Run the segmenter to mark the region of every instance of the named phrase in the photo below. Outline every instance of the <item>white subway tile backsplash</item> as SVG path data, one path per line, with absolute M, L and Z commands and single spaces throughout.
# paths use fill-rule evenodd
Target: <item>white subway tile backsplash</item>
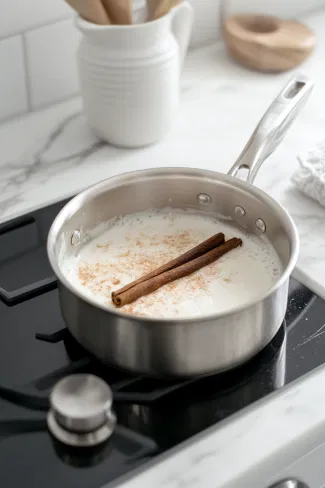
M 219 36 L 219 0 L 190 0 L 190 2 L 193 6 L 195 13 L 193 30 L 191 42 L 192 47 L 216 40 Z
M 1 11 L 0 22 L 0 55 L 1 67 L 0 88 L 2 96 L 0 107 L 0 120 L 25 111 L 37 109 L 75 95 L 79 90 L 76 63 L 76 49 L 80 35 L 74 25 L 72 11 L 64 0 L 0 0 Z M 295 17 L 318 8 L 325 8 L 325 0 L 189 0 L 195 11 L 195 17 L 191 45 L 195 47 L 215 40 L 220 39 L 220 2 L 224 2 L 227 14 L 243 11 L 256 12 L 287 17 Z M 133 0 L 134 4 L 141 4 L 146 0 Z
M 23 41 L 21 36 L 17 36 L 0 41 L 0 63 L 1 67 L 0 86 L 1 99 L 0 108 L 0 120 L 23 113 L 27 111 L 27 101 L 23 45 Z
M 31 31 L 25 35 L 31 105 L 33 109 L 67 98 L 74 95 L 78 92 L 78 80 L 76 64 L 76 51 L 79 39 L 79 32 L 75 27 L 73 18 L 58 22 L 53 25 Z
M 7 37 L 11 35 L 25 31 L 29 29 L 37 27 L 72 15 L 72 11 L 64 0 L 0 0 L 1 9 L 0 22 L 0 38 Z

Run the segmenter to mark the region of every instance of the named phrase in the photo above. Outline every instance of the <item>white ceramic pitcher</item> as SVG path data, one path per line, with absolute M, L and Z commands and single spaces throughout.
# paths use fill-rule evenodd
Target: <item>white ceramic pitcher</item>
M 141 24 L 100 26 L 92 24 L 80 18 L 77 19 L 77 26 L 83 34 L 79 50 L 79 68 L 81 88 L 85 112 L 92 127 L 101 138 L 112 144 L 127 147 L 138 147 L 151 144 L 161 139 L 170 129 L 178 106 L 180 91 L 180 76 L 182 64 L 187 51 L 193 23 L 193 10 L 188 1 L 184 1 L 161 19 Z

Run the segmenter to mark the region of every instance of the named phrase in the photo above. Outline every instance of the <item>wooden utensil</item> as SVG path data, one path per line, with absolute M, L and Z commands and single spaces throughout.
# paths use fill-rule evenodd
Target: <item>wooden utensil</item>
M 156 6 L 153 13 L 152 20 L 155 20 L 165 15 L 173 8 L 180 3 L 181 0 L 160 0 Z
M 104 6 L 110 18 L 112 19 L 112 23 L 120 25 L 125 25 L 132 24 L 133 4 L 132 0 L 102 0 Z
M 111 24 L 111 20 L 102 3 L 101 0 L 66 0 L 67 3 L 84 19 L 95 24 L 104 25 Z
M 154 15 L 154 13 L 157 7 L 159 0 L 146 0 L 147 6 L 148 17 L 148 21 L 152 20 Z
M 283 20 L 276 17 L 253 15 L 235 15 L 228 18 L 223 25 L 223 36 L 229 53 L 236 61 L 245 66 L 263 72 L 282 72 L 293 68 L 302 63 L 312 52 L 315 46 L 315 37 L 312 31 L 306 26 L 298 22 L 290 20 Z

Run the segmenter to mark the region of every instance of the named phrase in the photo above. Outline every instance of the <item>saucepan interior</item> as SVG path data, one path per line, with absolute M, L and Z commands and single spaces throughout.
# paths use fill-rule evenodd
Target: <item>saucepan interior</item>
M 273 287 L 261 296 L 255 298 L 254 302 L 235 308 L 227 313 L 235 313 L 258 302 L 272 293 L 287 280 L 296 263 L 298 254 L 298 239 L 297 232 L 292 220 L 282 207 L 266 194 L 255 187 L 230 176 L 214 172 L 183 168 L 165 168 L 132 172 L 103 181 L 80 194 L 69 202 L 59 214 L 53 224 L 48 239 L 48 255 L 54 271 L 62 285 L 83 300 L 96 307 L 104 308 L 76 289 L 62 269 L 62 260 L 77 255 L 80 250 L 89 240 L 93 230 L 100 224 L 114 217 L 157 208 L 171 207 L 178 208 L 190 208 L 225 218 L 249 232 L 265 237 L 271 242 L 283 265 L 283 273 Z M 110 313 L 126 316 L 121 310 L 110 309 Z M 142 321 L 154 321 L 150 318 L 143 318 Z M 168 322 L 170 319 L 160 319 L 159 322 Z M 220 317 L 226 314 L 222 313 L 213 317 Z

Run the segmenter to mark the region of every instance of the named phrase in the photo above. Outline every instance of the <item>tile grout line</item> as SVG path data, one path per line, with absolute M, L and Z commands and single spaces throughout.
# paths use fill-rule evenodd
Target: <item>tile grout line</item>
M 76 94 L 61 98 L 53 102 L 49 102 L 44 104 L 37 108 L 27 109 L 23 111 L 15 112 L 14 114 L 8 115 L 2 118 L 0 116 L 0 128 L 4 124 L 14 122 L 17 118 L 22 117 L 26 117 L 34 114 L 38 114 L 49 109 L 51 109 L 59 105 L 70 102 L 80 99 L 80 94 L 76 92 Z
M 28 101 L 26 77 L 26 67 L 24 49 L 24 43 L 23 36 L 21 35 L 15 36 L 15 39 L 19 37 L 19 41 L 21 49 L 22 57 L 23 82 L 23 87 L 25 91 L 25 101 L 24 106 L 23 108 L 19 108 L 13 112 L 4 116 L 0 114 L 0 125 L 4 124 L 9 121 L 13 120 L 21 116 L 26 115 L 28 114 L 30 110 Z M 1 44 L 1 39 L 0 42 Z
M 36 30 L 44 28 L 49 27 L 55 24 L 66 20 L 73 19 L 73 15 L 69 14 L 71 15 L 66 15 L 58 18 L 54 20 L 46 22 L 42 24 L 31 26 L 27 28 L 24 29 L 24 28 L 18 31 L 13 31 L 12 33 L 2 36 L 0 33 L 0 42 L 4 40 L 6 40 L 19 35 L 24 35 L 27 33 L 32 32 Z
M 30 113 L 27 107 L 25 109 L 21 110 L 18 111 L 9 115 L 7 115 L 3 117 L 0 116 L 0 128 L 1 126 L 14 121 L 18 119 L 17 118 L 24 116 L 28 116 Z
M 0 116 L 0 126 L 7 123 L 14 122 L 18 118 L 22 116 L 27 116 L 40 113 L 46 110 L 51 109 L 59 105 L 74 101 L 80 99 L 80 93 L 76 93 L 56 100 L 52 102 L 47 102 L 35 108 L 31 107 L 31 108 L 27 107 L 26 109 L 4 117 L 2 119 Z
M 13 31 L 12 33 L 2 36 L 0 33 L 0 42 L 11 38 L 20 35 L 35 31 L 36 30 L 51 26 L 55 24 L 66 20 L 73 19 L 75 15 L 73 12 L 72 14 L 68 14 L 59 17 L 51 21 L 46 22 L 38 25 L 34 25 L 27 28 L 24 28 L 18 31 Z M 298 14 L 298 18 L 302 16 L 307 16 L 312 15 L 325 10 L 325 0 L 324 0 L 322 4 L 318 6 L 311 9 L 304 9 Z M 290 18 L 294 18 L 291 15 Z
M 67 102 L 73 99 L 75 99 L 81 97 L 80 90 L 77 91 L 49 102 L 43 102 L 40 104 L 34 107 L 32 107 L 31 111 L 32 113 L 36 113 L 61 103 Z
M 26 96 L 28 112 L 33 111 L 32 100 L 31 85 L 30 74 L 28 58 L 28 54 L 26 42 L 26 37 L 25 33 L 21 33 L 22 43 L 23 54 L 24 64 L 25 82 Z

